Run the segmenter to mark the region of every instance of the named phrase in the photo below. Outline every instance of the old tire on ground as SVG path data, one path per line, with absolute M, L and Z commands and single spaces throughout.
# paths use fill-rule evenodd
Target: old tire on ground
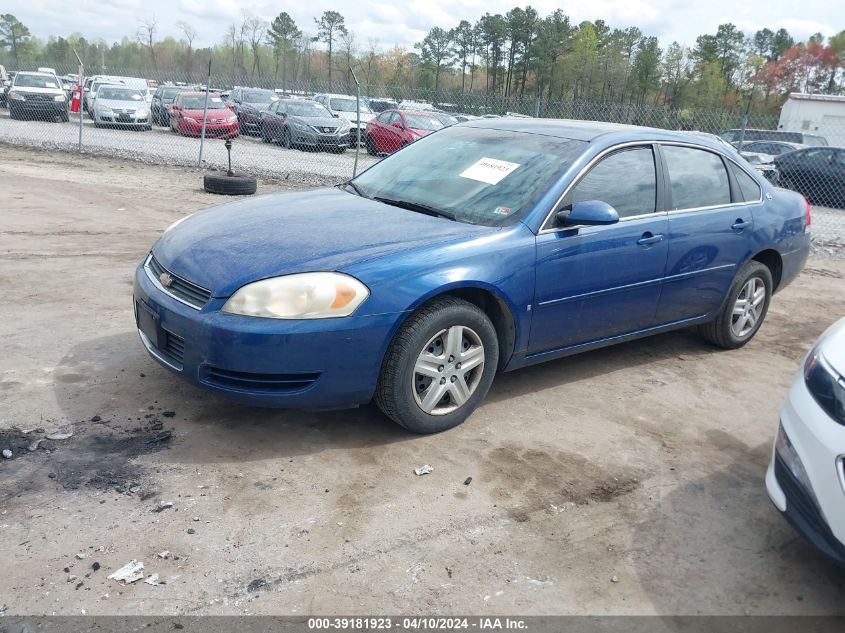
M 375 403 L 393 421 L 414 433 L 431 433 L 443 431 L 462 423 L 475 409 L 487 394 L 497 369 L 499 352 L 497 333 L 488 316 L 474 304 L 454 297 L 447 296 L 435 299 L 421 307 L 409 317 L 393 338 L 383 361 L 375 395 Z
M 250 195 L 256 193 L 257 187 L 257 180 L 253 177 L 241 174 L 235 174 L 230 176 L 225 173 L 208 173 L 204 175 L 204 188 L 207 192 L 224 195 Z
M 773 291 L 773 282 L 771 272 L 767 266 L 752 259 L 744 265 L 736 276 L 726 299 L 714 321 L 699 326 L 698 330 L 701 336 L 716 346 L 726 349 L 735 349 L 743 346 L 754 337 L 765 319 Z

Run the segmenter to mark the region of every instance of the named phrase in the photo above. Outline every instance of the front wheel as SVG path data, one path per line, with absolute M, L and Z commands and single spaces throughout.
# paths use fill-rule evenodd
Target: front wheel
M 411 315 L 393 339 L 383 362 L 375 397 L 376 404 L 391 419 L 412 432 L 431 433 L 447 430 L 465 421 L 485 397 L 492 383 L 498 363 L 499 351 L 496 331 L 487 315 L 475 305 L 454 297 L 442 297 L 427 304 Z
M 761 326 L 767 313 L 773 291 L 773 283 L 771 273 L 768 267 L 758 261 L 752 260 L 745 264 L 736 277 L 727 298 L 715 320 L 699 327 L 700 334 L 707 340 L 715 345 L 727 349 L 735 349 L 743 346 L 754 337 Z
M 367 153 L 373 156 L 377 156 L 377 153 L 373 139 L 370 135 L 366 135 L 365 140 L 365 144 Z
M 292 140 L 290 131 L 284 127 L 282 135 L 282 142 L 281 140 L 282 146 L 286 149 L 291 149 L 292 145 Z

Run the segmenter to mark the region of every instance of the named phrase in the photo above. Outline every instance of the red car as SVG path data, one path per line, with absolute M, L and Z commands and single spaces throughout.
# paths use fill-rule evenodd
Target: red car
M 206 97 L 205 92 L 181 92 L 170 107 L 170 127 L 172 132 L 187 136 L 197 137 L 201 135 L 203 115 Z M 209 138 L 232 138 L 238 136 L 240 132 L 237 117 L 226 105 L 218 94 L 209 94 L 205 135 Z
M 368 153 L 375 155 L 394 152 L 422 137 L 445 127 L 444 123 L 435 113 L 420 111 L 398 110 L 393 109 L 382 112 L 379 116 L 367 123 L 365 131 L 365 141 Z

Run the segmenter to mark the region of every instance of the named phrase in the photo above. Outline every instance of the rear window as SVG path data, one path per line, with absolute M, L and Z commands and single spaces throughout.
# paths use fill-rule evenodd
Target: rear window
M 672 202 L 670 209 L 675 210 L 692 209 L 730 204 L 731 198 L 728 175 L 721 157 L 709 151 L 686 147 L 665 145 L 662 149 L 670 179 Z

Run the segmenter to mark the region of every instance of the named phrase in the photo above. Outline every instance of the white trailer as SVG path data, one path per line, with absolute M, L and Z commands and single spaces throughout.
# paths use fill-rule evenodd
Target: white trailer
M 802 93 L 791 93 L 781 111 L 778 128 L 780 130 L 806 133 L 825 137 L 831 146 L 845 147 L 845 95 L 808 94 Z

